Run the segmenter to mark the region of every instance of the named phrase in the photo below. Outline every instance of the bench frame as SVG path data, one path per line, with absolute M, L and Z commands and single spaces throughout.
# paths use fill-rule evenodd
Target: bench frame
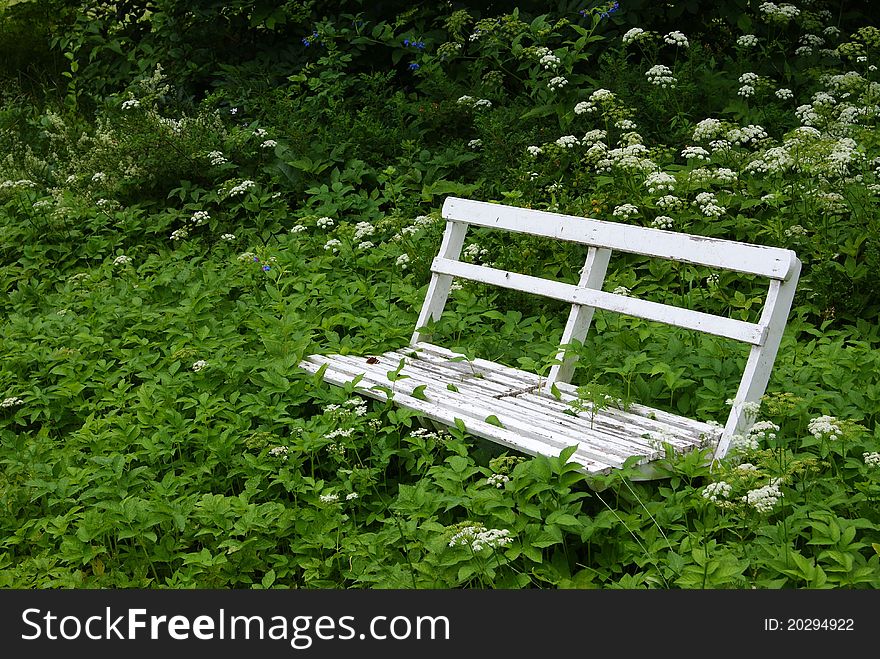
M 484 360 L 473 360 L 489 376 L 487 394 L 475 389 L 466 395 L 449 394 L 447 403 L 428 403 L 405 393 L 396 394 L 397 403 L 443 423 L 459 422 L 455 413 L 472 407 L 468 394 L 495 400 L 517 397 L 532 412 L 513 411 L 512 429 L 500 429 L 470 415 L 468 431 L 496 442 L 532 453 L 554 452 L 561 441 L 546 425 L 539 432 L 532 429 L 529 415 L 557 409 L 554 423 L 567 423 L 558 417 L 559 394 L 569 401 L 577 399 L 577 389 L 569 384 L 578 357 L 566 348 L 584 342 L 596 308 L 729 338 L 752 345 L 726 424 L 720 432 L 706 423 L 635 405 L 635 415 L 610 417 L 608 422 L 618 428 L 606 436 L 614 453 L 623 447 L 627 455 L 640 455 L 644 444 L 643 424 L 678 426 L 684 433 L 676 452 L 714 443 L 714 460 L 727 454 L 732 436 L 746 432 L 754 420 L 747 412 L 750 403 L 759 403 L 765 392 L 787 320 L 802 265 L 794 251 L 605 221 L 450 197 L 445 200 L 441 215 L 447 222 L 440 249 L 431 266 L 432 275 L 409 348 L 366 360 L 373 368 L 368 378 L 363 361 L 343 355 L 310 356 L 300 366 L 337 384 L 352 382 L 359 391 L 376 398 L 390 398 L 393 390 L 378 383 L 388 368 L 401 370 L 409 358 L 414 379 L 431 383 L 453 373 L 460 358 L 442 347 L 430 344 L 429 327 L 441 318 L 455 277 L 540 295 L 572 304 L 554 365 L 546 378 Z M 764 306 L 757 324 L 600 290 L 614 250 L 761 276 L 770 280 Z M 469 226 L 498 229 L 584 244 L 589 248 L 578 284 L 571 284 L 459 261 Z M 607 471 L 590 458 L 590 445 L 583 445 L 587 471 Z M 495 390 L 502 381 L 527 387 Z M 651 464 L 642 464 L 640 470 L 651 478 Z

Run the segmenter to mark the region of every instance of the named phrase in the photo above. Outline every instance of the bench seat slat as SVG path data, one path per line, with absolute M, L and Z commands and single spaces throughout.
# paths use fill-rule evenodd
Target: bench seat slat
M 544 406 L 523 400 L 523 394 L 498 397 L 497 388 L 493 388 L 493 372 L 483 372 L 484 377 L 460 379 L 456 371 L 445 371 L 435 362 L 427 362 L 421 359 L 407 358 L 405 372 L 411 377 L 403 383 L 403 390 L 425 384 L 427 391 L 435 391 L 448 399 L 457 401 L 467 407 L 473 404 L 474 397 L 481 397 L 501 412 L 523 422 L 517 426 L 527 429 L 534 427 L 548 430 L 553 436 L 558 434 L 564 445 L 569 445 L 568 440 L 577 441 L 582 437 L 585 418 L 588 422 L 590 418 L 588 413 L 573 416 L 565 412 L 566 407 L 560 407 L 549 410 Z M 637 425 L 624 426 L 605 415 L 600 426 L 595 425 L 590 429 L 595 435 L 596 444 L 609 454 L 619 455 L 624 459 L 630 456 L 634 447 L 660 458 L 658 450 L 645 435 L 651 430 Z M 398 352 L 391 352 L 378 357 L 380 364 L 387 368 L 396 368 L 402 355 Z M 350 364 L 357 369 L 361 363 L 357 358 L 334 356 L 335 362 Z M 669 436 L 670 443 L 681 448 L 691 448 L 694 442 Z M 446 383 L 453 383 L 459 391 L 453 393 L 445 387 L 437 388 L 438 376 Z M 513 391 L 501 384 L 502 389 Z
M 436 273 L 460 277 L 481 283 L 495 285 L 547 297 L 569 303 L 584 305 L 724 337 L 755 345 L 762 345 L 767 328 L 756 324 L 659 303 L 589 288 L 583 288 L 570 284 L 439 257 L 433 260 L 432 271 Z
M 461 388 L 458 392 L 452 392 L 444 387 L 438 387 L 438 376 L 429 372 L 416 373 L 412 370 L 408 370 L 412 375 L 395 390 L 406 393 L 418 386 L 425 386 L 423 393 L 429 402 L 441 404 L 455 410 L 466 423 L 470 419 L 485 421 L 491 414 L 502 420 L 504 428 L 543 443 L 556 453 L 567 446 L 578 445 L 578 455 L 618 467 L 629 457 L 635 454 L 644 454 L 646 460 L 662 457 L 662 451 L 645 441 L 639 441 L 635 435 L 629 444 L 619 442 L 616 437 L 608 435 L 599 428 L 590 429 L 590 443 L 583 442 L 583 421 L 580 428 L 573 429 L 560 423 L 562 415 L 544 414 L 528 417 L 508 399 L 493 399 L 472 384 Z M 336 355 L 332 367 L 347 372 L 353 376 L 362 372 L 358 365 L 346 363 Z M 365 372 L 365 381 L 388 386 L 388 381 L 384 379 L 384 373 Z
M 456 417 L 463 420 L 469 432 L 530 454 L 558 454 L 563 447 L 577 444 L 578 448 L 572 458 L 586 473 L 606 473 L 610 468 L 619 467 L 629 457 L 638 456 L 643 463 L 663 457 L 663 449 L 647 435 L 657 432 L 679 453 L 706 445 L 706 434 L 697 432 L 701 426 L 714 432 L 710 426 L 685 419 L 687 427 L 677 427 L 666 422 L 619 410 L 600 410 L 594 417 L 587 411 L 574 416 L 564 413 L 570 393 L 564 395 L 562 401 L 540 391 L 541 379 L 536 375 L 483 360 L 475 360 L 470 363 L 449 361 L 458 355 L 437 346 L 421 343 L 411 349 L 392 351 L 376 357 L 378 363 L 368 363 L 364 357 L 333 355 L 312 355 L 301 363 L 301 368 L 316 374 L 325 363 L 324 379 L 335 384 L 346 384 L 359 375 L 364 376 L 355 389 L 369 396 L 382 400 L 387 396 L 376 385 L 393 389 L 395 402 L 448 425 L 454 425 Z M 387 373 L 397 369 L 401 358 L 406 362 L 400 373 L 409 377 L 391 383 Z M 425 385 L 426 402 L 411 395 L 414 387 Z M 484 419 L 495 414 L 504 427 L 495 426 Z M 449 391 L 446 384 L 453 384 L 459 391 Z M 483 377 L 473 377 L 471 366 Z M 517 393 L 530 387 L 536 390 L 528 393 Z
M 695 439 L 701 436 L 713 436 L 721 432 L 719 427 L 637 404 L 631 404 L 628 411 L 620 410 L 612 406 L 603 409 L 602 414 L 607 424 L 621 426 L 636 425 L 641 427 L 643 432 L 663 433 L 674 436 L 679 435 Z M 519 404 L 530 405 L 538 412 L 548 407 L 560 411 L 570 409 L 569 402 L 578 399 L 577 388 L 566 383 L 556 383 L 563 400 L 558 400 L 553 396 L 539 391 L 523 393 L 515 397 Z M 479 372 L 487 372 L 491 368 L 493 378 L 499 381 L 512 376 L 511 382 L 521 389 L 543 383 L 536 375 L 477 358 L 472 363 Z M 432 344 L 421 343 L 417 344 L 419 358 L 425 359 L 447 360 L 456 356 L 456 353 Z M 588 411 L 581 414 L 588 415 Z
M 784 280 L 793 275 L 798 261 L 794 252 L 790 250 L 680 233 L 535 210 L 451 197 L 445 201 L 442 213 L 443 219 L 484 227 L 495 228 L 570 241 L 592 246 L 669 259 Z

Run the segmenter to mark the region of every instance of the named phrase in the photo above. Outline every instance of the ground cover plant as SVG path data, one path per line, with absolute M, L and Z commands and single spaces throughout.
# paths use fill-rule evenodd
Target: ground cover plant
M 689 3 L 486 2 L 438 3 L 135 1 L 107 4 L 54 1 L 0 3 L 0 143 L 0 587 L 157 588 L 876 588 L 880 583 L 880 327 L 880 73 L 880 34 L 867 4 L 828 1 Z M 698 453 L 661 462 L 662 480 L 638 483 L 629 467 L 589 484 L 565 458 L 526 457 L 309 376 L 296 365 L 310 353 L 376 354 L 409 341 L 443 229 L 438 210 L 448 194 L 794 249 L 805 267 L 767 394 L 725 463 L 711 470 Z M 586 403 L 621 397 L 716 423 L 724 420 L 747 354 L 723 340 L 598 311 L 575 380 Z M 540 372 L 548 371 L 567 315 L 564 305 L 461 281 L 436 329 L 445 343 L 471 354 Z M 764 291 L 744 276 L 617 255 L 605 289 L 755 321 Z M 468 236 L 466 260 L 573 282 L 585 254 L 577 247 L 479 230 Z

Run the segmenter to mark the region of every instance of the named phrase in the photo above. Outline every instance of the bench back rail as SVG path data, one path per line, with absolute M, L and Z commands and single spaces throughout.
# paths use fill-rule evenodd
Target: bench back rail
M 602 309 L 740 341 L 752 346 L 723 434 L 715 452 L 716 459 L 724 456 L 733 435 L 745 432 L 752 421 L 744 412 L 747 403 L 759 402 L 765 391 L 791 306 L 800 270 L 800 262 L 793 251 L 540 211 L 450 197 L 445 201 L 442 214 L 447 223 L 440 250 L 432 265 L 432 275 L 411 343 L 415 344 L 426 340 L 425 326 L 440 319 L 455 276 L 569 302 L 572 306 L 563 334 L 559 353 L 546 381 L 548 390 L 555 382 L 570 382 L 577 358 L 564 348 L 574 343 L 583 343 L 591 323 L 594 309 Z M 770 284 L 759 322 L 752 323 L 613 293 L 601 290 L 611 255 L 614 250 L 735 271 L 770 278 Z M 585 244 L 589 248 L 579 281 L 575 285 L 463 262 L 459 259 L 469 225 L 506 230 Z

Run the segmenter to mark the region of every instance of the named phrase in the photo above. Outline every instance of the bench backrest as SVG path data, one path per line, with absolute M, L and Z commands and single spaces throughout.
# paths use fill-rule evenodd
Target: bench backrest
M 716 454 L 719 458 L 726 453 L 731 436 L 745 431 L 751 421 L 743 411 L 745 403 L 759 402 L 764 393 L 792 303 L 801 265 L 794 251 L 693 235 L 451 197 L 445 200 L 442 214 L 447 223 L 439 252 L 432 265 L 432 276 L 412 341 L 413 345 L 426 339 L 424 329 L 429 321 L 440 319 L 454 276 L 561 300 L 573 304 L 562 338 L 560 352 L 545 385 L 570 381 L 576 357 L 565 352 L 565 346 L 584 340 L 596 308 L 708 333 L 747 343 L 752 346 L 736 396 Z M 758 323 L 752 323 L 618 294 L 601 291 L 611 254 L 614 250 L 741 272 L 769 278 L 769 288 Z M 505 230 L 584 244 L 589 247 L 586 262 L 577 285 L 461 262 L 459 258 L 467 230 L 470 225 Z

